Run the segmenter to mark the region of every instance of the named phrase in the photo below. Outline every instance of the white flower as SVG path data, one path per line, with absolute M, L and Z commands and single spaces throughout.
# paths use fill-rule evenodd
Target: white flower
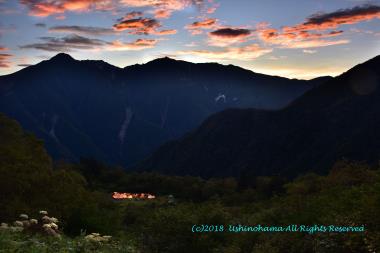
M 94 238 L 95 236 L 91 234 L 84 237 L 87 239 Z
M 109 240 L 113 237 L 112 236 L 104 235 L 106 236 L 102 236 L 102 238 L 108 241 Z
M 1 223 L 0 228 L 1 229 L 8 229 L 9 228 L 7 223 Z
M 45 229 L 50 229 L 51 228 L 51 224 L 44 224 L 42 227 Z
M 22 219 L 28 219 L 29 218 L 27 214 L 20 214 L 19 218 L 20 217 Z
M 10 231 L 15 232 L 19 232 L 23 231 L 23 227 L 9 227 Z
M 58 223 L 59 222 L 57 218 L 53 217 L 50 217 L 50 221 L 53 223 Z
M 14 224 L 15 227 L 23 227 L 23 222 L 19 221 L 15 221 Z
M 54 229 L 54 230 L 58 230 L 58 225 L 54 223 L 50 223 L 50 227 Z
M 23 220 L 22 223 L 23 223 L 23 227 L 27 228 L 28 227 L 30 226 L 30 221 L 28 220 Z
M 31 219 L 29 220 L 31 225 L 35 225 L 38 224 L 38 220 L 36 219 Z
M 47 215 L 49 213 L 46 211 L 42 210 L 38 212 L 43 215 Z
M 49 217 L 45 215 L 46 216 L 44 216 L 41 218 L 44 223 L 51 223 L 50 217 Z

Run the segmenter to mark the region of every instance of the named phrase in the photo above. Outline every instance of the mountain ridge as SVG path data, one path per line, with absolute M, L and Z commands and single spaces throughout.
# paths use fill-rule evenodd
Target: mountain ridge
M 268 76 L 240 68 L 213 63 L 197 64 L 165 58 L 141 65 L 134 65 L 124 68 L 113 66 L 103 61 L 77 60 L 66 54 L 58 54 L 53 58 L 25 68 L 15 73 L 0 77 L 0 111 L 19 121 L 24 128 L 35 133 L 38 137 L 44 139 L 50 152 L 55 159 L 77 160 L 81 157 L 94 157 L 112 164 L 130 165 L 142 159 L 160 145 L 169 140 L 177 138 L 197 126 L 209 115 L 227 108 L 256 108 L 275 109 L 282 108 L 309 89 L 325 81 L 325 78 L 307 81 Z
M 102 63 L 113 67 L 120 70 L 125 70 L 129 68 L 135 68 L 140 66 L 158 64 L 180 64 L 201 65 L 199 66 L 206 65 L 216 65 L 221 67 L 232 68 L 237 70 L 246 71 L 250 73 L 264 76 L 278 78 L 282 78 L 292 80 L 306 81 L 305 79 L 291 78 L 275 75 L 270 75 L 258 72 L 238 66 L 231 64 L 222 64 L 215 62 L 209 62 L 195 63 L 188 61 L 182 60 L 178 60 L 171 58 L 167 56 L 156 58 L 145 63 L 140 64 L 138 63 L 121 67 L 116 66 L 107 62 L 103 60 L 94 60 L 88 59 L 78 60 L 73 57 L 69 54 L 60 52 L 51 57 L 51 58 L 23 68 L 15 72 L 8 74 L 0 76 L 2 77 L 12 75 L 19 72 L 29 68 L 34 67 L 42 63 L 66 63 L 70 62 L 95 63 Z M 331 76 L 320 76 L 307 80 L 310 81 L 315 80 L 321 78 L 334 78 Z
M 185 174 L 205 177 L 224 176 L 241 176 L 246 174 L 295 176 L 308 171 L 323 173 L 337 160 L 345 158 L 356 160 L 364 160 L 371 163 L 376 163 L 380 158 L 380 137 L 377 130 L 380 126 L 380 57 L 377 56 L 364 63 L 359 64 L 343 74 L 308 91 L 303 95 L 291 102 L 289 106 L 277 111 L 268 111 L 257 109 L 228 109 L 210 116 L 200 127 L 178 139 L 162 146 L 148 158 L 144 160 L 134 168 L 139 170 L 158 171 L 170 174 Z

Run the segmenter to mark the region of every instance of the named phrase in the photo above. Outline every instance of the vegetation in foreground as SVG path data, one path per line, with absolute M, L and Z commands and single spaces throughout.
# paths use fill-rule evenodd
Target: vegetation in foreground
M 250 177 L 202 180 L 201 178 L 168 176 L 149 173 L 126 173 L 120 168 L 106 166 L 94 160 L 84 159 L 79 164 L 53 163 L 43 147 L 42 143 L 33 136 L 24 132 L 16 122 L 0 114 L 0 213 L 0 222 L 12 224 L 21 213 L 27 214 L 31 217 L 38 217 L 39 209 L 47 210 L 59 220 L 60 237 L 48 236 L 42 233 L 30 233 L 26 231 L 12 231 L 5 229 L 0 230 L 0 248 L 5 252 L 153 252 L 175 253 L 182 252 L 221 252 L 226 253 L 281 252 L 378 252 L 380 248 L 380 174 L 378 167 L 372 168 L 363 163 L 343 161 L 337 162 L 328 175 L 304 174 L 293 180 L 276 176 L 268 177 Z M 252 225 L 260 224 L 269 226 L 295 224 L 313 225 L 318 224 L 348 226 L 365 224 L 365 233 L 201 233 L 191 233 L 191 227 L 195 224 L 225 225 L 232 224 Z M 147 192 L 155 194 L 157 198 L 153 200 L 137 201 L 114 201 L 110 196 L 112 191 L 127 192 Z M 113 236 L 111 241 L 94 245 L 85 238 L 94 233 Z M 174 194 L 174 199 L 167 197 Z

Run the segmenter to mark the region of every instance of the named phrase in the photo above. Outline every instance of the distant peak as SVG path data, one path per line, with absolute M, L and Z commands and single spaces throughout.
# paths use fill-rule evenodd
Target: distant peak
M 172 58 L 166 56 L 164 57 L 155 59 L 147 63 L 174 63 L 178 62 L 178 61 Z
M 50 61 L 55 61 L 62 62 L 72 61 L 76 60 L 69 55 L 70 54 L 62 53 L 58 53 L 58 54 L 51 58 Z

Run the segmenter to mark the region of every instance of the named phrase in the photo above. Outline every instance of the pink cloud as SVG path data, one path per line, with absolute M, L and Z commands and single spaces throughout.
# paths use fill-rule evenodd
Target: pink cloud
M 227 48 L 223 50 L 216 51 L 204 50 L 200 50 L 178 51 L 177 54 L 179 55 L 195 55 L 204 58 L 216 60 L 239 60 L 246 61 L 255 59 L 261 56 L 272 52 L 272 49 L 262 47 L 257 44 L 252 44 L 247 46 L 241 47 L 237 47 Z
M 170 17 L 172 13 L 172 10 L 159 9 L 154 11 L 154 17 L 158 19 L 166 19 Z
M 135 51 L 147 49 L 152 48 L 157 45 L 158 40 L 152 39 L 137 39 L 136 41 L 128 43 L 124 43 L 118 40 L 108 43 L 108 44 L 105 49 L 111 51 Z
M 335 30 L 331 31 L 325 31 L 335 29 L 342 25 L 355 24 L 360 22 L 367 21 L 374 19 L 380 19 L 380 6 L 368 5 L 363 5 L 352 8 L 340 10 L 328 13 L 319 13 L 311 16 L 303 23 L 292 26 L 286 26 L 279 30 L 270 28 L 268 23 L 261 23 L 257 25 L 257 32 L 259 36 L 264 42 L 286 48 L 311 48 L 322 47 L 345 44 L 349 43 L 350 41 L 346 39 L 335 40 L 325 39 L 336 37 L 342 35 L 344 31 L 339 31 Z
M 158 28 L 162 26 L 161 25 L 156 19 L 146 18 L 138 18 L 128 19 L 128 15 L 125 17 L 118 21 L 120 22 L 113 26 L 116 31 L 122 31 L 127 30 L 132 34 L 151 34 L 155 33 Z
M 111 0 L 57 0 L 53 1 L 49 0 L 20 0 L 20 3 L 26 5 L 29 9 L 29 15 L 33 16 L 46 17 L 52 15 L 60 15 L 61 19 L 64 16 L 62 16 L 66 11 L 79 12 L 83 12 L 93 10 L 109 10 L 114 8 L 114 2 Z
M 353 24 L 374 19 L 380 19 L 380 6 L 370 5 L 364 5 L 362 6 L 357 6 L 352 8 L 346 9 L 342 9 L 334 12 L 328 13 L 320 13 L 313 15 L 307 19 L 304 23 L 289 27 L 285 27 L 284 30 L 286 32 L 299 32 L 305 30 L 322 30 L 335 29 L 342 25 Z
M 218 20 L 214 18 L 206 18 L 202 20 L 194 22 L 184 27 L 193 35 L 203 34 L 202 29 L 212 29 L 217 27 L 217 22 Z
M 0 56 L 0 68 L 10 68 L 11 66 L 10 58 L 14 55 L 3 53 L 1 53 Z

